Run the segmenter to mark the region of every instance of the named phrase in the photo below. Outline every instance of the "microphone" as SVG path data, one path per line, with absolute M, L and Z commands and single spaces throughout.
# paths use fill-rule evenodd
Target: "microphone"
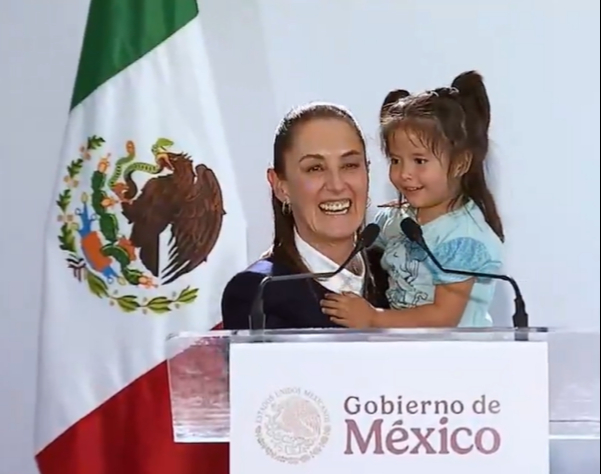
M 263 306 L 263 296 L 266 285 L 273 282 L 278 282 L 296 280 L 312 279 L 321 280 L 330 278 L 335 276 L 345 269 L 350 262 L 363 250 L 369 247 L 374 243 L 380 232 L 380 227 L 374 223 L 370 223 L 361 232 L 352 251 L 346 259 L 335 271 L 315 273 L 304 273 L 273 276 L 267 276 L 261 281 L 251 307 L 251 311 L 249 317 L 249 326 L 251 330 L 258 329 L 265 330 L 266 321 L 266 317 Z
M 417 244 L 423 249 L 438 268 L 445 273 L 500 280 L 508 282 L 512 286 L 515 296 L 514 300 L 515 308 L 515 312 L 512 318 L 514 327 L 517 328 L 528 328 L 528 316 L 520 288 L 514 279 L 506 275 L 450 269 L 445 268 L 441 265 L 428 247 L 424 239 L 422 229 L 420 225 L 410 217 L 406 217 L 401 222 L 400 226 L 402 231 L 409 240 Z

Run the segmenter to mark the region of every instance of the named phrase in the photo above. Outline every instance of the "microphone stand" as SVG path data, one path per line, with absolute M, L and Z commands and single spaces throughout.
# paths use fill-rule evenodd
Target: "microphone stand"
M 512 317 L 513 326 L 518 329 L 523 329 L 528 327 L 528 317 L 524 300 L 520 289 L 516 281 L 512 278 L 506 275 L 486 273 L 484 272 L 474 272 L 444 268 L 438 261 L 431 251 L 427 246 L 417 242 L 420 247 L 425 251 L 436 266 L 442 271 L 446 273 L 468 276 L 479 278 L 497 279 L 508 282 L 512 286 L 515 296 L 514 301 L 515 311 Z
M 526 305 L 519 287 L 514 279 L 506 275 L 477 272 L 473 272 L 461 270 L 447 269 L 443 267 L 430 250 L 424 239 L 422 230 L 418 223 L 411 218 L 407 217 L 401 221 L 400 227 L 402 231 L 409 240 L 416 243 L 422 248 L 437 267 L 443 272 L 453 274 L 483 278 L 496 279 L 506 281 L 512 286 L 515 295 L 514 302 L 514 313 L 512 317 L 513 327 L 518 330 L 515 334 L 515 339 L 521 341 L 528 340 L 528 334 L 529 318 L 526 309 Z
M 263 297 L 264 288 L 268 283 L 273 282 L 309 279 L 326 279 L 335 276 L 345 269 L 350 262 L 362 251 L 372 245 L 378 236 L 381 228 L 375 223 L 371 223 L 364 228 L 358 238 L 354 248 L 346 259 L 335 271 L 329 272 L 291 274 L 287 275 L 269 276 L 264 277 L 260 283 L 254 298 L 249 316 L 249 327 L 252 332 L 259 324 L 260 330 L 264 330 L 266 326 L 266 316 L 264 312 Z
M 272 281 L 289 281 L 309 279 L 317 279 L 317 280 L 330 278 L 337 275 L 356 255 L 351 255 L 351 259 L 335 271 L 331 272 L 313 273 L 302 273 L 286 275 L 280 275 L 276 277 L 272 276 L 266 276 L 261 280 L 251 307 L 251 311 L 249 317 L 249 327 L 251 331 L 260 330 L 264 330 L 266 325 L 266 315 L 264 311 L 263 296 L 265 287 Z M 258 325 L 260 329 L 256 329 Z

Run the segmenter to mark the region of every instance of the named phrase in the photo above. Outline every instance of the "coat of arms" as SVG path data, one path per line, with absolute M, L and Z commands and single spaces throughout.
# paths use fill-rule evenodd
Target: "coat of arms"
M 68 266 L 79 281 L 86 282 L 90 291 L 99 298 L 105 298 L 125 312 L 143 311 L 158 314 L 166 313 L 182 305 L 192 303 L 197 297 L 199 289 L 188 286 L 166 294 L 156 295 L 157 288 L 162 288 L 194 270 L 205 261 L 217 242 L 225 213 L 221 189 L 215 173 L 202 163 L 195 166 L 189 154 L 170 151 L 174 144 L 170 139 L 160 138 L 151 148 L 153 163 L 137 161 L 135 143 L 131 141 L 126 142 L 124 156 L 112 162 L 110 153 L 102 152 L 106 141 L 100 136 L 91 136 L 79 151 L 79 156 L 67 165 L 64 187 L 55 202 L 60 210 L 59 220 L 61 224 L 59 235 L 60 249 L 66 253 Z M 161 237 L 165 232 L 169 236 L 168 251 L 161 254 Z M 81 178 L 90 176 L 88 166 L 93 169 L 89 183 L 82 183 Z

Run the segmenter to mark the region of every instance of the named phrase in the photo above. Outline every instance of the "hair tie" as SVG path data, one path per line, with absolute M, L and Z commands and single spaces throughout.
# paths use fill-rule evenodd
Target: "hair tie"
M 431 92 L 441 98 L 450 98 L 454 99 L 458 98 L 460 94 L 459 90 L 455 87 L 443 87 L 432 90 L 434 91 Z

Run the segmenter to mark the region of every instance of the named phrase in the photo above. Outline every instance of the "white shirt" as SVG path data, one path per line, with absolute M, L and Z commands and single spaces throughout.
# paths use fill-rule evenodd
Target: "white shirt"
M 358 295 L 362 295 L 365 278 L 365 263 L 360 255 L 359 257 L 361 262 L 361 274 L 357 275 L 349 270 L 344 269 L 335 276 L 324 280 L 318 280 L 320 284 L 329 290 L 336 293 L 348 292 L 352 292 Z M 334 271 L 340 266 L 334 262 L 303 240 L 295 229 L 295 243 L 300 256 L 310 272 L 315 273 Z

